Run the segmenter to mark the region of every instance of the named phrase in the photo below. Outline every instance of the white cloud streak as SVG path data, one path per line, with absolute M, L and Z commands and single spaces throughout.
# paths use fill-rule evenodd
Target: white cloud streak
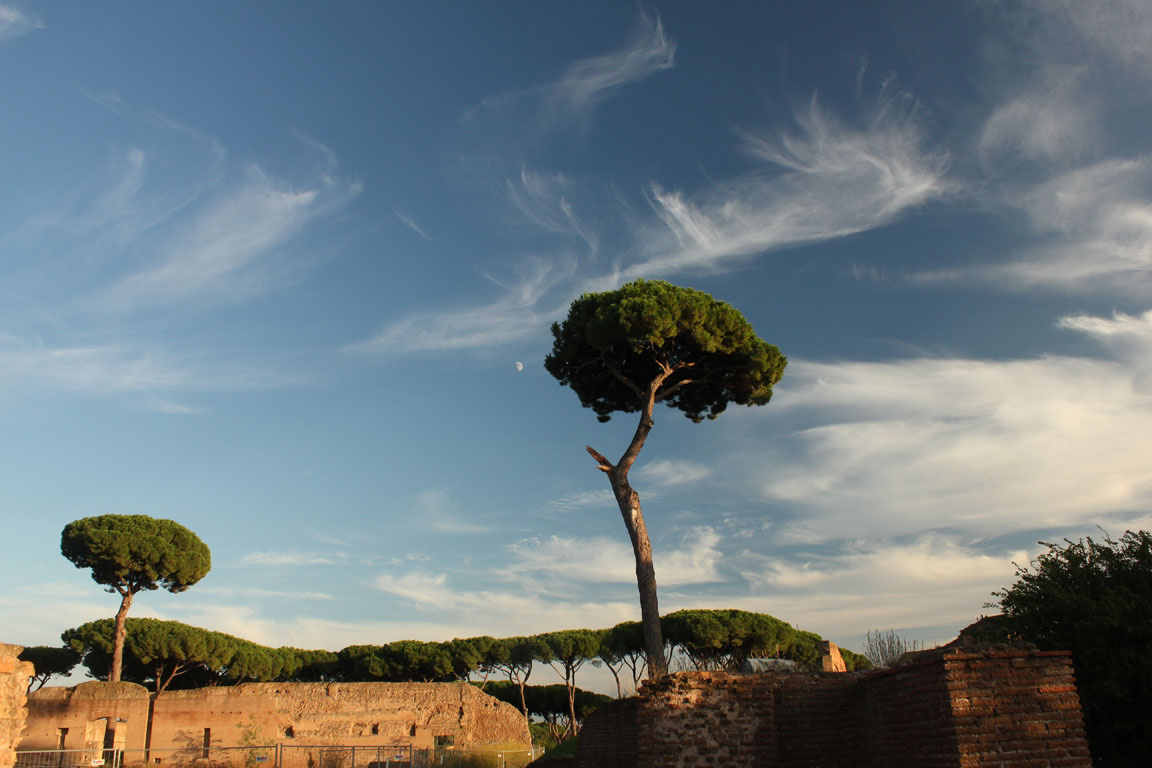
M 1010 290 L 1111 293 L 1146 298 L 1152 295 L 1152 164 L 1145 155 L 1133 155 L 1116 127 L 1152 94 L 1152 6 L 1137 0 L 1086 0 L 1082 2 L 1033 2 L 1005 60 L 999 60 L 992 81 L 1001 80 L 1008 95 L 992 110 L 981 131 L 977 152 L 986 176 L 984 198 L 990 207 L 1023 210 L 1031 226 L 1031 242 L 1001 256 L 996 263 L 964 269 L 927 270 L 912 277 L 912 282 L 980 283 Z
M 916 282 L 979 282 L 1019 290 L 1056 290 L 1069 293 L 1102 292 L 1145 298 L 1152 296 L 1152 158 L 1142 156 L 1134 159 L 1104 160 L 1056 176 L 1011 199 L 1012 204 L 1026 212 L 1036 236 L 1036 243 L 1003 263 L 967 270 L 926 271 L 912 278 Z
M 621 49 L 597 56 L 576 61 L 569 65 L 561 77 L 546 89 L 548 103 L 552 110 L 566 115 L 584 115 L 591 111 L 599 102 L 630 84 L 640 81 L 673 66 L 676 46 L 666 35 L 660 19 L 642 16 L 639 24 L 625 45 Z
M 926 150 L 916 106 L 905 96 L 884 95 L 867 124 L 860 129 L 847 126 L 826 112 L 814 97 L 806 112 L 797 116 L 798 132 L 772 136 L 747 132 L 744 137 L 748 155 L 767 165 L 757 175 L 718 184 L 695 198 L 653 185 L 650 200 L 664 230 L 648 227 L 639 241 L 645 243 L 639 261 L 621 270 L 621 279 L 697 271 L 724 271 L 743 259 L 775 249 L 849 235 L 889 224 L 906 212 L 955 191 L 955 185 L 945 177 L 950 160 L 946 153 Z
M 0 5 L 0 44 L 35 30 L 43 28 L 43 24 L 38 18 L 29 15 L 9 5 Z
M 426 241 L 431 241 L 434 239 L 419 226 L 415 222 L 411 216 L 399 210 L 394 210 L 395 215 L 402 223 L 413 231 Z
M 502 286 L 503 293 L 489 304 L 471 307 L 415 314 L 389 324 L 369 340 L 351 345 L 347 349 L 352 352 L 387 355 L 408 352 L 457 350 L 502 345 L 525 339 L 540 332 L 541 327 L 546 326 L 550 316 L 537 308 L 538 303 L 560 280 L 570 274 L 570 268 L 562 267 L 552 260 L 539 259 L 525 263 L 514 282 Z
M 348 559 L 344 553 L 334 553 L 324 554 L 311 552 L 289 551 L 255 551 L 242 556 L 239 561 L 241 565 L 276 567 L 299 567 L 333 565 L 346 563 Z
M 580 492 L 569 494 L 559 499 L 548 501 L 549 509 L 565 511 L 590 507 L 599 507 L 610 509 L 615 508 L 616 504 L 615 499 L 610 489 L 606 488 L 598 490 Z
M 637 468 L 636 476 L 644 482 L 658 487 L 673 488 L 694 485 L 698 484 L 712 475 L 712 469 L 698 462 L 678 459 L 658 459 L 646 463 Z
M 188 358 L 173 357 L 161 351 L 124 345 L 50 346 L 38 340 L 0 334 L 0 390 L 20 389 L 29 390 L 50 389 L 103 395 L 121 393 L 177 391 L 242 391 L 303 383 L 298 379 L 293 380 L 253 369 L 220 370 Z M 160 403 L 153 408 L 162 412 L 190 412 L 186 407 Z
M 415 519 L 425 528 L 442 534 L 463 535 L 477 535 L 491 532 L 491 527 L 467 518 L 457 510 L 457 506 L 446 489 L 430 489 L 417 494 L 414 507 L 418 513 Z
M 561 173 L 546 174 L 534 171 L 524 166 L 517 180 L 510 179 L 506 182 L 507 196 L 519 220 L 539 230 L 552 234 L 577 238 L 584 243 L 588 254 L 595 255 L 600 248 L 600 235 L 593 226 L 582 220 L 572 199 L 581 193 L 574 182 Z
M 575 538 L 553 536 L 546 539 L 525 539 L 510 546 L 513 562 L 503 574 L 506 578 L 524 578 L 570 583 L 631 583 L 635 581 L 635 562 L 631 548 L 625 540 L 607 537 Z M 718 548 L 721 538 L 711 527 L 699 527 L 691 530 L 684 536 L 678 548 L 669 550 L 656 548 L 653 556 L 659 584 L 669 586 L 721 582 L 717 567 L 723 556 Z
M 772 250 L 848 235 L 889 224 L 913 209 L 956 192 L 958 187 L 946 177 L 950 157 L 946 153 L 928 150 L 916 105 L 906 96 L 885 93 L 863 127 L 853 128 L 833 117 L 814 99 L 799 117 L 796 133 L 772 135 L 744 133 L 745 150 L 757 165 L 756 172 L 739 179 L 718 183 L 695 196 L 653 185 L 648 194 L 651 212 L 648 216 L 621 215 L 617 222 L 635 245 L 618 256 L 616 263 L 598 275 L 576 260 L 527 260 L 517 282 L 506 287 L 503 295 L 489 305 L 413 315 L 393 323 L 355 349 L 385 353 L 450 350 L 509 344 L 538 334 L 584 290 L 605 290 L 637 277 L 671 277 L 682 273 L 719 272 L 739 267 L 745 260 Z M 581 241 L 589 258 L 602 250 L 604 222 L 593 225 L 575 206 L 580 193 L 573 181 L 562 174 L 543 174 L 525 169 L 507 185 L 509 202 L 518 219 L 545 233 Z
M 982 128 L 978 148 L 982 166 L 987 173 L 996 174 L 999 166 L 1006 163 L 1011 165 L 1021 158 L 1060 165 L 1083 157 L 1100 139 L 1099 117 L 1090 94 L 1085 93 L 1085 76 L 1082 68 L 1054 66 L 1042 72 L 1039 81 L 995 109 Z
M 916 359 L 883 363 L 815 363 L 799 361 L 790 365 L 790 383 L 777 397 L 776 414 L 808 414 L 815 422 L 749 461 L 778 468 L 760 486 L 766 497 L 787 504 L 801 513 L 800 521 L 779 527 L 778 535 L 793 541 L 819 541 L 852 536 L 898 535 L 936 528 L 978 530 L 989 534 L 1069 525 L 1147 507 L 1152 501 L 1152 395 L 1142 366 L 1083 358 L 1047 357 L 1003 362 L 956 359 Z M 1123 317 L 1110 321 L 1080 317 L 1065 320 L 1066 327 L 1140 336 L 1147 343 L 1143 322 Z
M 115 305 L 130 307 L 194 299 L 201 300 L 238 299 L 264 288 L 281 277 L 275 268 L 279 249 L 284 246 L 315 218 L 341 204 L 358 191 L 358 185 L 339 185 L 326 176 L 298 188 L 276 179 L 257 165 L 249 163 L 237 185 L 222 191 L 205 205 L 193 219 L 173 233 L 159 249 L 159 264 L 138 270 L 108 292 L 106 300 Z
M 1119 64 L 1134 74 L 1152 81 L 1152 7 L 1142 0 L 1059 0 L 1052 2 L 1033 0 L 1032 5 L 1036 10 L 1068 25 L 1087 42 L 1094 47 L 1097 53 Z
M 398 598 L 416 610 L 440 617 L 448 613 L 453 617 L 449 628 L 434 639 L 484 634 L 504 637 L 585 626 L 598 628 L 637 618 L 638 608 L 632 602 L 585 601 L 552 595 L 541 597 L 537 591 L 507 591 L 487 589 L 459 589 L 450 584 L 447 575 L 415 571 L 401 574 L 380 573 L 372 584 L 380 591 Z

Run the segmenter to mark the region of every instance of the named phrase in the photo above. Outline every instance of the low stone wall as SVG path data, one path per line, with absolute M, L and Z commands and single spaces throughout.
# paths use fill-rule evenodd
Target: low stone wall
M 643 687 L 638 697 L 609 704 L 590 716 L 581 734 L 579 764 L 588 768 L 663 768 L 673 766 L 764 766 L 796 768 L 1091 768 L 1069 654 L 1010 650 L 953 650 L 921 654 L 912 664 L 894 669 L 857 673 L 680 673 Z
M 20 749 L 97 749 L 106 744 L 129 750 L 199 750 L 256 744 L 373 746 L 406 744 L 418 749 L 433 747 L 437 737 L 459 749 L 501 744 L 531 747 L 527 725 L 519 711 L 465 683 L 259 683 L 165 692 L 156 697 L 150 719 L 151 696 L 145 688 L 131 683 L 87 682 L 71 688 L 44 688 L 29 697 L 29 720 Z
M 0 643 L 0 768 L 10 768 L 14 763 L 14 749 L 25 724 L 26 712 L 25 704 L 27 687 L 34 672 L 32 664 L 18 659 L 19 653 L 24 649 L 20 646 Z

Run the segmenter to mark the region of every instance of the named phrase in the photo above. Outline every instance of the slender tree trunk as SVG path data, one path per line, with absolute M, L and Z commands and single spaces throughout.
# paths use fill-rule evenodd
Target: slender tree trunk
M 522 678 L 517 675 L 517 682 L 519 689 L 522 713 L 524 714 L 526 723 L 530 722 L 528 710 L 526 705 L 525 686 L 532 670 L 530 665 Z
M 111 668 L 108 678 L 110 682 L 117 682 L 121 680 L 123 653 L 126 635 L 126 617 L 132 601 L 133 593 L 126 588 L 122 588 L 120 592 L 122 596 L 121 605 L 115 617 L 115 625 L 113 641 L 113 650 Z
M 575 669 L 569 674 L 566 669 L 566 680 L 568 703 L 568 708 L 570 721 L 569 728 L 572 735 L 576 735 L 578 731 L 575 710 Z
M 657 596 L 657 588 L 650 541 L 637 494 L 628 483 L 628 473 L 654 425 L 652 417 L 657 391 L 667 376 L 658 376 L 648 384 L 640 419 L 631 442 L 621 459 L 613 464 L 589 446 L 587 450 L 598 462 L 601 470 L 607 473 L 633 547 L 641 610 L 642 623 L 648 667 L 649 679 L 658 679 L 667 673 Z
M 605 662 L 605 664 L 613 675 L 617 690 L 617 699 L 623 698 L 621 680 L 620 681 L 619 671 L 623 668 L 623 664 L 621 664 L 620 669 L 612 667 L 612 665 Z

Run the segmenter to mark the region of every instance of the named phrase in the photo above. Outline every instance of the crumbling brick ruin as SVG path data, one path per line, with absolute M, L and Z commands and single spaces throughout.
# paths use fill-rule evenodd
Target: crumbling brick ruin
M 590 716 L 580 736 L 579 765 L 583 768 L 660 768 L 706 766 L 803 768 L 1091 768 L 1069 653 L 1004 649 L 949 649 L 922 653 L 904 667 L 859 673 L 787 672 L 736 674 L 713 672 L 684 672 L 644 686 L 637 697 L 609 703 Z
M 370 746 L 403 744 L 419 750 L 452 744 L 456 749 L 473 749 L 498 744 L 531 747 L 527 725 L 521 712 L 465 683 L 258 683 L 163 692 L 156 698 L 149 718 L 150 693 L 135 683 L 86 682 L 71 688 L 45 688 L 29 696 L 27 726 L 18 747 L 23 750 L 83 749 L 113 748 L 131 750 L 209 749 L 257 744 Z
M 29 681 L 34 672 L 33 667 L 29 662 L 20 661 L 17 655 L 24 649 L 20 646 L 0 643 L 0 768 L 10 768 L 14 763 L 13 747 L 18 739 L 25 722 L 25 696 Z

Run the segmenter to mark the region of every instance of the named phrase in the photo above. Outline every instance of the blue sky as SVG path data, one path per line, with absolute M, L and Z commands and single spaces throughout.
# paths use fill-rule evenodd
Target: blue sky
M 0 0 L 0 509 L 8 539 L 0 607 L 6 642 L 54 644 L 63 629 L 114 612 L 115 600 L 59 555 L 59 530 L 76 517 L 118 512 L 172 518 L 195 530 L 213 550 L 213 572 L 184 595 L 142 594 L 132 614 L 177 619 L 277 645 L 338 649 L 349 644 L 606 626 L 639 616 L 628 540 L 603 478 L 583 446 L 618 457 L 635 424 L 623 415 L 604 426 L 542 370 L 551 326 L 575 296 L 642 277 L 694 286 L 736 306 L 791 362 L 771 404 L 697 425 L 664 410 L 633 474 L 653 537 L 662 610 L 728 606 L 763 611 L 857 649 L 867 629 L 894 628 L 910 639 L 949 640 L 1045 541 L 1148 526 L 1152 478 L 1152 13 L 1146 2 L 790 3 L 145 3 L 44 5 Z

